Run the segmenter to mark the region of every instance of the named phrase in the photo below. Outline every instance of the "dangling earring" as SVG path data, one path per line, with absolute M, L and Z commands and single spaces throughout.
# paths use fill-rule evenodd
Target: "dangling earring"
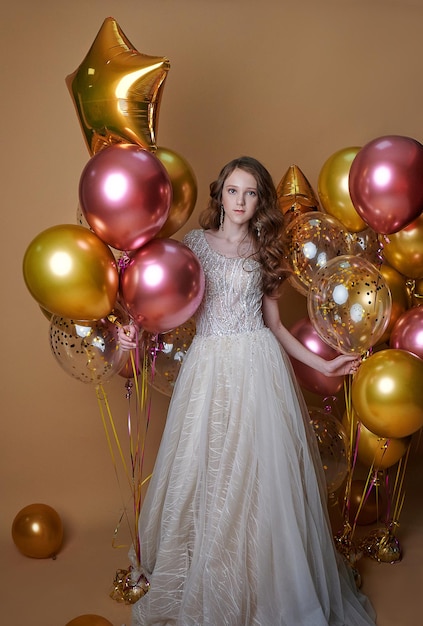
M 260 238 L 261 230 L 261 222 L 258 220 L 255 225 L 255 226 L 257 233 L 257 238 Z
M 220 206 L 220 223 L 219 221 L 220 230 L 222 230 L 223 232 L 224 214 L 224 208 L 222 203 Z

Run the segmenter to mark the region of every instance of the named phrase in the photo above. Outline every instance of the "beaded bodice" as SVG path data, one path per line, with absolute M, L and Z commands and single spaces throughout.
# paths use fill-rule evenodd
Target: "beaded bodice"
M 196 334 L 201 335 L 227 335 L 255 331 L 264 327 L 261 308 L 262 302 L 261 272 L 259 263 L 253 259 L 237 257 L 227 257 L 213 249 L 208 243 L 203 230 L 198 229 L 190 232 L 184 237 L 184 242 L 196 255 L 199 259 L 205 275 L 206 285 L 203 300 L 196 314 Z

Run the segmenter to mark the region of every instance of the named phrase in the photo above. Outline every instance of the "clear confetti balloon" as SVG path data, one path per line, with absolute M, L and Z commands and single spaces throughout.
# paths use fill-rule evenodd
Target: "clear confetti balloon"
M 363 355 L 371 348 L 376 345 L 383 334 L 390 320 L 392 301 L 390 290 L 383 276 L 373 264 L 359 256 L 344 255 L 330 261 L 316 273 L 309 291 L 307 301 L 309 317 L 319 335 L 336 350 L 345 354 L 355 353 Z
M 306 295 L 316 272 L 323 267 L 332 259 L 341 255 L 350 254 L 350 235 L 339 220 L 332 216 L 316 211 L 311 211 L 298 217 L 291 222 L 286 230 L 287 252 L 288 261 L 293 271 L 290 282 L 301 294 Z
M 128 359 L 128 353 L 120 349 L 118 341 L 117 326 L 106 318 L 93 322 L 81 322 L 54 315 L 50 323 L 50 344 L 52 352 L 60 366 L 71 376 L 84 383 L 98 384 L 104 382 L 120 371 Z M 122 318 L 121 323 L 126 324 L 129 320 Z
M 167 333 L 160 335 L 157 341 L 152 343 L 149 350 L 150 354 L 151 386 L 160 392 L 170 397 L 172 395 L 174 386 L 181 366 L 187 351 L 195 334 L 196 327 L 194 319 L 190 318 L 183 324 Z
M 343 424 L 335 417 L 332 414 L 321 409 L 313 407 L 309 409 L 310 421 L 316 437 L 324 472 L 328 493 L 334 493 L 341 486 L 347 475 L 349 467 L 348 460 L 348 438 Z

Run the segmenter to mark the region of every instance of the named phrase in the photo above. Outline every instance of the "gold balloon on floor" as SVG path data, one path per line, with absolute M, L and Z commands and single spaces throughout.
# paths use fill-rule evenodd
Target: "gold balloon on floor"
M 148 149 L 155 149 L 158 117 L 163 87 L 170 66 L 167 58 L 146 55 L 138 52 L 127 38 L 113 17 L 107 17 L 104 21 L 88 53 L 78 68 L 66 78 L 66 83 L 74 103 L 90 154 L 94 154 L 106 146 L 121 142 L 134 143 Z
M 277 186 L 277 193 L 279 206 L 282 212 L 288 220 L 293 219 L 299 215 L 312 211 L 316 211 L 320 210 L 319 200 L 311 185 L 299 167 L 295 165 L 291 165 Z
M 194 210 L 197 198 L 197 182 L 194 172 L 188 162 L 181 155 L 168 148 L 160 147 L 156 150 L 155 155 L 165 168 L 170 179 L 172 187 L 172 201 L 168 217 L 165 223 L 159 232 L 155 237 L 166 238 L 170 237 L 174 234 L 186 223 Z
M 373 354 L 362 363 L 352 382 L 352 403 L 358 419 L 373 433 L 381 437 L 392 438 L 402 438 L 411 435 L 423 426 L 423 360 L 405 350 L 387 349 Z
M 113 624 L 107 619 L 95 614 L 85 614 L 77 617 L 68 622 L 67 622 L 65 626 L 113 626 Z
M 20 510 L 15 517 L 12 524 L 12 537 L 15 544 L 19 551 L 26 556 L 34 558 L 46 558 L 55 557 L 59 551 L 61 547 L 63 539 L 63 526 L 62 521 L 59 515 L 51 506 L 40 503 L 36 503 L 27 506 Z
M 367 228 L 367 225 L 357 212 L 352 202 L 349 191 L 349 173 L 351 165 L 355 157 L 360 150 L 360 147 L 347 147 L 332 154 L 326 161 L 321 169 L 318 180 L 318 192 L 321 203 L 326 212 L 334 216 L 351 232 L 358 232 Z

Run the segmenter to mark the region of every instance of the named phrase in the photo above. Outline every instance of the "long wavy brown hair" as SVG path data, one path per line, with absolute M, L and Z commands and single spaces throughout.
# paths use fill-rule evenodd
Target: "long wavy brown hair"
M 226 179 L 237 169 L 241 169 L 253 175 L 257 183 L 258 201 L 257 209 L 253 219 L 248 223 L 248 231 L 255 251 L 254 256 L 262 266 L 262 272 L 263 290 L 265 294 L 277 297 L 283 280 L 287 277 L 288 270 L 284 256 L 284 217 L 278 205 L 276 189 L 271 176 L 267 169 L 258 161 L 251 157 L 243 156 L 233 160 L 223 167 L 217 179 L 210 184 L 210 198 L 207 208 L 200 214 L 199 221 L 202 228 L 216 230 L 220 227 L 220 209 L 222 201 L 222 192 Z M 260 224 L 260 237 L 257 231 L 257 224 Z

